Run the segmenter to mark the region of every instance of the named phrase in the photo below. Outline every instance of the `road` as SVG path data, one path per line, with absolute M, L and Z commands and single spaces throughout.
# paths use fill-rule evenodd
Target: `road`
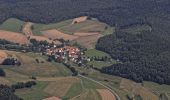
M 118 94 L 110 88 L 102 83 L 93 79 L 79 74 L 78 76 L 92 81 L 96 83 L 101 85 L 110 91 L 116 96 L 117 100 L 121 100 Z

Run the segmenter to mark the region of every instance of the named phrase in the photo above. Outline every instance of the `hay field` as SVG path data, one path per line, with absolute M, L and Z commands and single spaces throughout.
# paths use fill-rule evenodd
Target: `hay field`
M 19 33 L 18 33 L 7 31 L 0 30 L 0 39 L 4 39 L 11 42 L 16 43 L 23 44 L 27 44 L 28 42 L 28 40 L 26 36 Z

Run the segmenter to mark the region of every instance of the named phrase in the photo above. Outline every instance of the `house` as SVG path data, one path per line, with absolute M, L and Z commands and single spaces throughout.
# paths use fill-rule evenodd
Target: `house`
M 42 100 L 63 100 L 57 97 L 53 96 L 54 97 L 50 97 Z

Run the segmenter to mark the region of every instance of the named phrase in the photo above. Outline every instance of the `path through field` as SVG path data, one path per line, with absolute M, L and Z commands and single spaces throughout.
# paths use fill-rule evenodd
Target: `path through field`
M 101 85 L 107 89 L 114 95 L 116 99 L 114 100 L 121 100 L 118 94 L 107 86 L 100 82 L 93 79 L 79 74 L 78 76 L 89 80 Z
M 26 22 L 23 26 L 22 32 L 28 37 L 33 35 L 32 31 L 32 27 L 33 23 L 29 22 Z

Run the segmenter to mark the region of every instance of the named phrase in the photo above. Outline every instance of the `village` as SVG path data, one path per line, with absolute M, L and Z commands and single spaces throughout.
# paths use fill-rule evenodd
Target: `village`
M 48 61 L 49 60 L 53 60 L 60 63 L 63 62 L 63 63 L 67 63 L 71 62 L 80 65 L 78 66 L 84 65 L 84 62 L 86 62 L 90 61 L 90 58 L 84 56 L 84 52 L 79 49 L 78 47 L 70 46 L 64 45 L 66 46 L 60 47 L 59 48 L 54 45 L 54 46 L 50 48 L 49 46 L 45 51 L 45 55 L 49 57 Z

